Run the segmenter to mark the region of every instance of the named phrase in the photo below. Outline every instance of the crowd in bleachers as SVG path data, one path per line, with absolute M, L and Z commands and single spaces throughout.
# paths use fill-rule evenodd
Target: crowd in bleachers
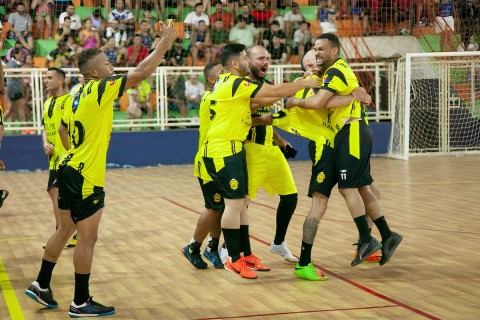
M 112 64 L 119 67 L 130 67 L 138 65 L 153 49 L 160 39 L 156 20 L 175 19 L 175 26 L 179 37 L 160 64 L 166 66 L 181 66 L 204 65 L 209 62 L 218 61 L 222 47 L 229 42 L 238 42 L 249 46 L 260 43 L 271 53 L 271 64 L 294 62 L 313 46 L 315 37 L 324 32 L 335 32 L 340 36 L 413 34 L 415 29 L 430 28 L 441 34 L 439 50 L 478 50 L 477 37 L 480 33 L 480 0 L 296 0 L 202 0 L 77 0 L 73 2 L 57 0 L 3 0 L 3 33 L 15 42 L 15 46 L 9 49 L 5 58 L 9 68 L 26 67 L 75 67 L 77 53 L 88 48 L 99 48 L 103 50 Z M 170 102 L 183 117 L 197 98 L 190 99 L 184 88 L 184 94 L 169 93 Z M 57 45 L 42 59 L 36 59 L 32 65 L 33 56 L 40 56 L 34 41 L 49 38 Z M 28 96 L 25 92 L 20 100 L 12 92 L 9 96 L 10 104 L 19 104 L 17 110 L 28 110 Z M 23 111 L 17 114 L 23 122 L 27 118 Z M 141 96 L 142 88 L 137 88 L 132 95 Z M 72 87 L 78 84 L 79 80 L 75 78 L 69 82 Z M 461 35 L 456 43 L 452 35 Z M 195 79 L 183 79 L 179 82 L 187 82 Z M 149 106 L 144 102 L 143 107 L 149 110 Z

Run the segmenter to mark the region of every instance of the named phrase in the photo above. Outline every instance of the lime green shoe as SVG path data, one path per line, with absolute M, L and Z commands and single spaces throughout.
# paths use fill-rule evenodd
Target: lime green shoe
M 77 233 L 75 233 L 72 238 L 66 245 L 67 248 L 71 248 L 76 246 L 77 242 Z
M 294 273 L 297 277 L 305 279 L 312 281 L 324 281 L 328 280 L 328 277 L 319 272 L 318 273 L 316 269 L 313 265 L 311 261 L 307 266 L 300 266 L 297 262 Z

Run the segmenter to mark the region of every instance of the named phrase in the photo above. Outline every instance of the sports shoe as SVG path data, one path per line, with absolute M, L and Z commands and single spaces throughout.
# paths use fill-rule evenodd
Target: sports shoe
M 402 236 L 394 232 L 391 232 L 391 236 L 385 240 L 382 244 L 382 256 L 380 261 L 380 265 L 383 265 L 387 263 L 402 240 L 403 238 Z
M 257 274 L 248 267 L 244 257 L 242 257 L 234 263 L 231 261 L 231 257 L 227 257 L 224 267 L 226 270 L 238 275 L 241 277 L 248 279 L 255 279 L 258 277 Z
M 351 266 L 355 266 L 363 262 L 368 256 L 382 248 L 382 247 L 381 243 L 377 241 L 374 237 L 371 237 L 370 241 L 367 243 L 363 243 L 359 242 L 358 244 L 357 253 L 355 257 L 351 263 Z
M 228 249 L 226 247 L 226 243 L 223 243 L 221 247 L 220 247 L 218 251 L 219 251 L 219 255 L 221 260 L 224 265 L 228 256 Z
M 224 263 L 222 262 L 218 251 L 208 251 L 206 248 L 203 253 L 203 256 L 207 258 L 214 266 L 215 268 L 219 269 L 223 269 L 224 267 Z
M 116 313 L 114 306 L 105 306 L 101 304 L 96 302 L 90 297 L 86 302 L 80 305 L 76 305 L 72 300 L 69 310 L 69 315 L 71 318 L 86 317 L 108 316 Z
M 376 252 L 368 256 L 364 261 L 364 263 L 379 263 L 380 260 L 382 256 L 380 253 Z M 356 257 L 358 251 L 356 249 L 355 254 Z M 356 245 L 358 245 L 358 243 L 353 244 Z
M 75 247 L 77 243 L 77 233 L 75 233 L 72 238 L 68 243 L 67 241 L 66 247 L 69 248 Z
M 190 250 L 189 245 L 186 245 L 182 250 L 182 254 L 186 257 L 195 268 L 200 269 L 204 269 L 208 268 L 208 266 L 206 262 L 201 258 L 200 252 L 198 253 L 191 253 Z
M 261 260 L 253 253 L 247 256 L 244 256 L 244 261 L 245 259 L 246 264 L 251 270 L 262 271 L 269 271 L 272 269 L 271 268 L 261 263 Z
M 282 242 L 280 245 L 276 245 L 272 242 L 271 246 L 270 247 L 270 252 L 282 256 L 287 262 L 296 263 L 298 262 L 298 258 L 294 257 L 290 250 L 288 248 L 286 242 Z
M 4 200 L 8 197 L 9 193 L 7 190 L 0 190 L 0 208 L 2 207 Z
M 51 309 L 56 308 L 58 307 L 58 303 L 53 298 L 53 293 L 51 289 L 49 288 L 45 289 L 41 289 L 39 283 L 35 280 L 27 289 L 25 292 L 26 295 L 37 302 Z
M 306 266 L 300 266 L 297 262 L 294 273 L 297 277 L 304 279 L 306 279 L 312 281 L 324 281 L 328 280 L 328 277 L 317 271 L 312 262 L 311 262 Z

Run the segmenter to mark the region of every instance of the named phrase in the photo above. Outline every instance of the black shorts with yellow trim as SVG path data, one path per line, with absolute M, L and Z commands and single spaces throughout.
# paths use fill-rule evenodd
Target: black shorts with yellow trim
M 49 177 L 47 185 L 47 191 L 52 190 L 50 189 L 54 188 L 58 187 L 57 174 L 57 170 L 50 170 L 49 173 Z
M 246 157 L 245 150 L 240 151 L 240 152 L 230 156 L 224 157 L 213 158 L 203 157 L 208 174 L 212 177 L 216 188 L 225 199 L 243 199 L 248 193 L 248 176 L 246 164 Z
M 104 207 L 105 192 L 104 192 L 103 187 L 95 187 L 91 188 L 91 192 L 85 196 L 83 194 L 84 182 L 84 177 L 76 170 L 68 166 L 60 166 L 57 173 L 58 185 L 59 190 L 58 203 L 59 208 L 63 210 L 70 210 L 72 219 L 75 223 L 83 220 L 91 216 Z
M 335 135 L 335 155 L 336 171 L 339 188 L 357 188 L 369 185 L 373 182 L 370 172 L 370 160 L 372 149 L 373 135 L 371 130 L 364 120 L 358 120 L 347 124 Z
M 316 192 L 320 193 L 329 198 L 332 190 L 337 182 L 337 176 L 335 171 L 334 150 L 327 144 L 323 143 L 319 145 L 313 141 L 309 141 L 309 154 L 312 161 L 312 170 L 308 193 L 308 197 L 312 197 L 313 193 Z M 321 152 L 320 158 L 317 161 L 318 153 Z M 318 149 L 322 147 L 322 151 Z
M 223 212 L 225 208 L 224 200 L 221 194 L 221 191 L 216 188 L 214 181 L 209 181 L 198 178 L 199 183 L 201 188 L 205 203 L 205 207 L 208 209 L 212 209 L 216 211 Z

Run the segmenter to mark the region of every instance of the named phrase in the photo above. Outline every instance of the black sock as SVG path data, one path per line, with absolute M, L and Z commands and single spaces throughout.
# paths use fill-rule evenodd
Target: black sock
M 387 222 L 384 216 L 380 216 L 382 217 L 377 218 L 374 222 L 378 229 L 381 235 L 382 239 L 382 241 L 384 241 L 391 236 L 391 231 L 388 226 Z
M 189 244 L 190 253 L 192 254 L 196 254 L 200 253 L 202 244 L 196 241 L 193 241 L 195 242 Z
M 36 281 L 40 284 L 40 288 L 45 289 L 49 288 L 53 271 L 54 267 L 55 267 L 56 263 L 48 261 L 44 259 L 42 259 L 41 269 L 40 270 Z
M 301 251 L 300 255 L 299 264 L 301 266 L 307 266 L 311 261 L 311 252 L 313 245 L 314 244 L 309 244 L 302 241 Z
M 240 260 L 240 229 L 223 229 L 222 227 L 222 233 L 223 231 L 224 238 L 228 251 L 229 256 L 231 257 L 231 261 L 236 262 L 239 258 Z
M 371 234 L 372 228 L 369 228 L 370 236 Z M 360 236 L 358 239 L 358 242 L 360 242 Z
M 371 237 L 369 229 L 366 215 L 363 215 L 358 217 L 354 218 L 354 221 L 356 224 L 359 234 L 360 243 L 366 243 L 370 241 Z
M 274 245 L 279 245 L 285 241 L 285 237 L 289 223 L 294 212 L 296 208 L 298 196 L 296 192 L 295 194 L 284 195 L 280 195 L 280 201 L 277 209 L 276 220 L 276 231 L 274 241 Z
M 247 225 L 241 225 L 240 228 L 240 238 L 239 236 L 240 242 L 240 252 L 243 252 L 244 256 L 248 256 L 251 255 L 251 248 L 249 238 L 249 226 Z
M 214 252 L 218 251 L 219 242 L 219 238 L 211 238 L 208 242 L 207 246 L 207 250 L 210 252 Z
M 75 287 L 74 302 L 77 306 L 82 304 L 86 302 L 90 297 L 89 292 L 89 280 L 90 274 L 81 274 L 75 273 Z

